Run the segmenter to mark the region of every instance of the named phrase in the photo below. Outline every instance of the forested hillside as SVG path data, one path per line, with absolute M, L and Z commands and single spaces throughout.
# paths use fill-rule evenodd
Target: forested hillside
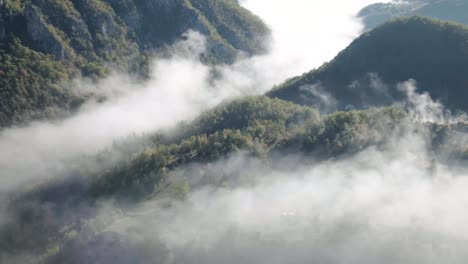
M 39 117 L 53 117 L 57 107 L 73 110 L 83 100 L 66 88 L 69 80 L 80 75 L 94 79 L 105 76 L 111 70 L 127 71 L 143 76 L 147 73 L 148 60 L 154 53 L 182 38 L 183 33 L 190 29 L 200 32 L 208 38 L 207 50 L 202 59 L 207 63 L 231 63 L 240 52 L 250 55 L 265 51 L 264 41 L 270 32 L 259 18 L 244 9 L 234 0 L 176 0 L 172 1 L 128 0 L 124 1 L 86 0 L 73 1 L 65 0 L 6 0 L 0 2 L 0 127 L 17 123 L 25 119 Z
M 0 0 L 0 264 L 194 264 L 377 263 L 426 264 L 433 263 L 464 264 L 468 257 L 464 242 L 468 239 L 465 229 L 468 180 L 468 124 L 466 115 L 455 110 L 468 111 L 468 27 L 461 24 L 417 16 L 396 19 L 379 26 L 357 38 L 331 61 L 318 68 L 288 80 L 265 94 L 255 95 L 256 72 L 242 63 L 234 63 L 236 56 L 260 54 L 265 51 L 263 39 L 270 33 L 259 18 L 242 8 L 237 0 Z M 207 37 L 207 50 L 194 65 L 176 57 L 162 63 L 175 69 L 160 83 L 152 80 L 137 93 L 122 90 L 115 100 L 99 99 L 85 105 L 87 99 L 67 88 L 75 77 L 85 77 L 92 84 L 115 70 L 146 79 L 154 53 L 163 53 L 190 28 L 200 32 Z M 400 6 L 418 10 L 443 5 L 444 1 L 410 1 Z M 277 54 L 264 61 L 255 59 L 246 62 L 267 67 Z M 121 89 L 133 89 L 133 85 L 122 85 Z M 218 84 L 217 74 L 226 74 Z M 56 119 L 28 123 L 41 118 Z M 275 66 L 265 72 L 274 74 Z M 161 76 L 168 72 L 154 70 Z
M 8 259 L 15 255 L 25 256 L 21 263 L 35 263 L 39 259 L 45 263 L 109 263 L 115 261 L 123 263 L 162 261 L 174 254 L 165 244 L 153 241 L 147 244 L 129 238 L 133 236 L 144 236 L 148 229 L 111 231 L 111 227 L 138 217 L 131 214 L 131 208 L 149 200 L 160 201 L 171 200 L 176 203 L 188 199 L 191 192 L 209 186 L 216 188 L 227 188 L 255 182 L 259 176 L 243 167 L 230 172 L 229 167 L 220 169 L 216 164 L 236 155 L 245 155 L 249 159 L 256 160 L 268 168 L 276 168 L 279 157 L 296 155 L 305 157 L 301 164 L 307 164 L 354 155 L 369 148 L 386 148 L 397 137 L 404 136 L 410 130 L 430 132 L 432 150 L 438 154 L 436 158 L 454 163 L 468 158 L 468 141 L 454 141 L 450 138 L 460 132 L 466 133 L 467 125 L 436 125 L 412 122 L 404 110 L 396 108 L 384 108 L 359 111 L 341 112 L 320 116 L 316 109 L 262 96 L 242 99 L 222 105 L 205 113 L 192 123 L 180 125 L 172 136 L 156 134 L 152 136 L 153 143 L 148 142 L 143 150 L 132 151 L 121 161 L 110 169 L 94 173 L 85 166 L 63 179 L 55 179 L 22 193 L 11 194 L 6 209 L 10 216 L 0 227 L 0 258 Z M 115 201 L 113 208 L 98 216 L 98 201 Z M 101 162 L 113 151 L 109 150 L 90 159 L 90 164 Z M 165 206 L 171 209 L 171 202 Z
M 301 104 L 312 105 L 323 103 L 336 102 L 333 106 L 342 109 L 389 105 L 406 97 L 406 93 L 397 87 L 397 83 L 412 79 L 416 80 L 420 92 L 429 92 L 432 97 L 442 102 L 450 109 L 468 111 L 468 106 L 465 99 L 468 95 L 468 76 L 466 72 L 468 65 L 468 28 L 461 25 L 418 16 L 409 18 L 403 18 L 385 24 L 363 35 L 357 39 L 330 62 L 317 69 L 291 79 L 270 91 L 269 95 Z
M 464 24 L 468 24 L 468 18 L 466 14 L 468 10 L 468 1 L 464 0 L 413 0 L 409 1 L 392 1 L 388 3 L 378 3 L 370 5 L 361 10 L 358 17 L 362 18 L 365 25 L 368 30 L 372 29 L 381 24 L 392 19 L 404 16 L 420 15 L 446 20 L 452 21 Z

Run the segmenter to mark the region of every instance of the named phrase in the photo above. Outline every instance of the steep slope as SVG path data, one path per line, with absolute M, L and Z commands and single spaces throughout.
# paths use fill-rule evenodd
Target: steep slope
M 399 1 L 393 1 L 389 3 L 378 3 L 367 6 L 359 12 L 359 17 L 362 18 L 364 23 L 369 30 L 391 19 L 403 16 L 420 15 L 446 20 L 454 21 L 459 23 L 468 24 L 468 16 L 466 16 L 468 9 L 468 1 L 464 0 L 421 0 Z
M 234 0 L 175 0 L 171 1 L 161 0 L 80 0 L 76 1 L 62 0 L 34 0 L 28 1 L 6 0 L 0 6 L 2 17 L 0 40 L 5 43 L 12 35 L 21 39 L 23 43 L 36 50 L 53 55 L 57 59 L 71 58 L 77 56 L 86 59 L 102 60 L 120 64 L 138 55 L 139 51 L 156 49 L 180 39 L 182 34 L 189 29 L 197 30 L 208 37 L 211 60 L 221 62 L 230 62 L 239 50 L 251 54 L 263 51 L 262 38 L 269 32 L 264 24 L 255 16 L 243 8 Z
M 183 33 L 190 29 L 200 32 L 207 37 L 207 50 L 202 59 L 207 63 L 231 63 L 240 52 L 250 55 L 263 52 L 265 47 L 263 40 L 270 32 L 259 18 L 243 8 L 234 0 L 113 0 L 6 0 L 0 2 L 0 90 L 2 96 L 0 100 L 0 127 L 17 123 L 28 117 L 51 117 L 55 107 L 74 106 L 80 101 L 64 87 L 67 80 L 79 74 L 93 78 L 98 78 L 105 75 L 113 68 L 145 75 L 148 65 L 148 58 L 155 51 L 159 51 L 183 37 Z
M 388 105 L 404 97 L 405 93 L 399 89 L 396 84 L 411 79 L 416 79 L 420 92 L 427 91 L 435 98 L 440 100 L 452 109 L 468 110 L 468 105 L 466 101 L 468 97 L 468 76 L 465 71 L 468 67 L 468 28 L 463 26 L 422 17 L 411 17 L 390 22 L 381 26 L 357 39 L 334 59 L 320 68 L 291 79 L 270 91 L 269 95 L 302 104 L 316 105 L 322 103 L 333 103 L 333 106 L 342 109 L 347 106 L 359 108 L 371 106 Z

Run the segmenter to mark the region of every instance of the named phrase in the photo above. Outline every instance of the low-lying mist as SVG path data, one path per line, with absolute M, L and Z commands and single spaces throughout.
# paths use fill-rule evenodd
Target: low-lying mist
M 427 94 L 418 94 L 414 80 L 400 85 L 401 91 L 407 94 L 407 118 L 401 123 L 388 125 L 394 128 L 377 136 L 383 144 L 360 148 L 355 152 L 323 158 L 297 151 L 253 155 L 240 150 L 216 161 L 186 164 L 166 172 L 168 186 L 177 188 L 163 188 L 142 202 L 123 206 L 111 198 L 103 198 L 85 205 L 93 208 L 83 213 L 70 205 L 69 212 L 56 212 L 52 204 L 40 204 L 49 215 L 75 215 L 78 223 L 65 223 L 54 239 L 63 243 L 46 252 L 0 252 L 0 262 L 25 263 L 24 259 L 51 260 L 46 264 L 73 263 L 127 264 L 132 263 L 258 263 L 413 263 L 465 263 L 468 253 L 464 246 L 468 239 L 468 193 L 468 174 L 465 162 L 448 162 L 435 152 L 431 126 L 438 124 L 452 125 L 466 120 L 466 115 L 453 116 Z M 355 12 L 374 1 L 308 1 L 302 0 L 280 1 L 246 0 L 241 4 L 263 17 L 273 30 L 270 53 L 249 58 L 241 57 L 232 65 L 206 65 L 199 61 L 205 49 L 205 38 L 196 32 L 187 32 L 185 38 L 169 49 L 170 56 L 155 56 L 148 81 L 139 82 L 124 74 L 116 73 L 97 83 L 77 79 L 73 88 L 82 93 L 91 93 L 106 97 L 104 101 L 90 100 L 75 113 L 62 120 L 33 122 L 23 127 L 8 128 L 0 131 L 0 195 L 45 179 L 70 176 L 70 172 L 83 165 L 82 161 L 133 135 L 140 136 L 158 132 L 171 134 L 178 123 L 192 121 L 203 112 L 223 102 L 249 95 L 259 95 L 287 78 L 319 66 L 345 47 L 363 28 L 354 17 Z M 2 212 L 4 205 L 0 205 L 0 232 L 4 222 L 14 227 L 16 219 L 24 220 L 34 228 L 35 214 L 17 217 Z M 468 140 L 465 132 L 446 139 L 448 146 L 465 145 Z M 59 224 L 51 220 L 50 230 L 33 231 L 56 234 L 54 228 Z M 104 165 L 97 162 L 92 165 L 102 170 Z M 327 87 L 315 87 L 318 94 Z M 119 156 L 111 151 L 105 155 Z
M 76 264 L 90 259 L 82 252 L 92 252 L 120 242 L 133 250 L 133 259 L 146 263 L 239 263 L 372 263 L 463 263 L 468 255 L 464 245 L 468 239 L 466 226 L 468 199 L 465 190 L 468 186 L 467 163 L 447 163 L 434 152 L 432 131 L 427 122 L 453 123 L 455 117 L 447 115 L 443 106 L 425 94 L 416 94 L 415 82 L 409 81 L 400 85 L 402 90 L 407 90 L 409 118 L 391 125 L 394 129 L 381 132 L 382 144 L 371 146 L 359 151 L 325 159 L 303 154 L 271 155 L 267 158 L 254 156 L 250 153 L 239 152 L 219 161 L 183 166 L 170 173 L 168 180 L 186 188 L 162 191 L 155 199 L 150 199 L 123 213 L 106 200 L 96 219 L 110 222 L 83 247 L 71 247 Z M 118 248 L 107 252 L 111 256 L 122 255 Z M 100 255 L 100 261 L 107 264 L 109 257 Z M 99 245 L 97 249 L 89 248 L 91 245 Z M 450 139 L 461 143 L 460 139 Z
M 221 186 L 203 186 L 193 189 L 185 201 L 175 202 L 170 198 L 146 202 L 104 230 L 103 234 L 115 232 L 119 233 L 143 252 L 159 252 L 149 258 L 165 263 L 279 263 L 463 263 L 468 254 L 464 246 L 468 239 L 466 226 L 468 198 L 465 191 L 468 186 L 466 167 L 450 166 L 439 162 L 430 151 L 430 133 L 424 129 L 417 129 L 408 125 L 404 137 L 394 137 L 389 133 L 386 145 L 378 147 L 371 147 L 357 154 L 319 162 L 312 157 L 294 155 L 272 160 L 268 162 L 240 153 L 225 160 L 205 165 L 194 165 L 176 171 L 171 177 L 177 181 L 187 180 L 193 186 L 198 186 L 194 179 L 211 176 L 213 182 L 226 180 Z M 109 215 L 108 207 L 101 215 Z
M 255 0 L 243 2 L 246 7 L 259 14 L 272 27 L 273 35 L 269 54 L 240 59 L 232 65 L 211 66 L 200 63 L 200 56 L 205 48 L 205 38 L 196 32 L 186 32 L 186 39 L 175 44 L 169 51 L 171 56 L 155 56 L 150 73 L 150 79 L 142 83 L 137 82 L 127 75 L 116 73 L 96 84 L 81 80 L 76 80 L 76 88 L 79 93 L 93 93 L 106 97 L 107 101 L 99 103 L 90 100 L 75 114 L 62 120 L 33 122 L 25 127 L 4 129 L 0 134 L 0 189 L 7 189 L 28 180 L 51 178 L 68 172 L 84 156 L 92 155 L 109 147 L 114 142 L 125 139 L 130 136 L 152 133 L 159 130 L 173 128 L 178 122 L 191 120 L 201 112 L 225 100 L 247 95 L 260 94 L 287 78 L 319 66 L 324 61 L 329 59 L 348 44 L 359 34 L 362 27 L 354 16 L 358 9 L 371 1 L 341 5 L 337 10 L 332 3 L 297 1 L 285 3 L 273 3 Z M 306 9 L 316 15 L 307 14 Z M 213 80 L 213 71 L 217 77 Z M 278 13 L 285 12 L 284 16 Z

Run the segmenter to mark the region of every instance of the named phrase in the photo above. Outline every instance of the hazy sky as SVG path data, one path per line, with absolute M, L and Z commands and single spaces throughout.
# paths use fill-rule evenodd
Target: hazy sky
M 354 0 L 349 1 L 337 0 L 290 0 L 286 1 L 274 0 L 242 0 L 242 5 L 259 16 L 268 24 L 273 31 L 273 48 L 271 56 L 278 65 L 268 64 L 274 67 L 289 67 L 286 71 L 288 75 L 296 75 L 320 66 L 325 62 L 330 60 L 349 44 L 352 40 L 360 34 L 363 27 L 356 15 L 362 8 L 373 3 L 390 1 Z

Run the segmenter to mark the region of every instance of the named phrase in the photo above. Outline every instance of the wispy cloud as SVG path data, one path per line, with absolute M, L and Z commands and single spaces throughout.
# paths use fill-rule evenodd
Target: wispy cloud
M 151 76 L 147 83 L 136 82 L 126 75 L 115 74 L 97 84 L 76 81 L 84 92 L 95 91 L 95 93 L 107 95 L 108 100 L 102 103 L 88 102 L 75 114 L 63 120 L 51 122 L 34 122 L 25 127 L 6 129 L 0 132 L 0 177 L 3 188 L 30 179 L 41 179 L 66 172 L 80 157 L 94 154 L 110 145 L 115 141 L 123 139 L 132 134 L 151 133 L 157 130 L 174 126 L 177 122 L 192 119 L 200 112 L 227 99 L 244 95 L 261 94 L 286 78 L 320 65 L 323 61 L 329 59 L 352 40 L 362 28 L 352 15 L 365 3 L 346 4 L 340 8 L 334 8 L 334 4 L 325 4 L 321 1 L 269 2 L 250 0 L 243 4 L 261 16 L 273 28 L 273 42 L 270 53 L 252 58 L 242 58 L 232 65 L 211 67 L 200 63 L 198 55 L 204 51 L 204 38 L 199 34 L 192 32 L 187 33 L 188 39 L 175 44 L 170 53 L 171 57 L 156 57 L 152 65 Z M 218 72 L 218 78 L 212 79 L 213 71 Z

